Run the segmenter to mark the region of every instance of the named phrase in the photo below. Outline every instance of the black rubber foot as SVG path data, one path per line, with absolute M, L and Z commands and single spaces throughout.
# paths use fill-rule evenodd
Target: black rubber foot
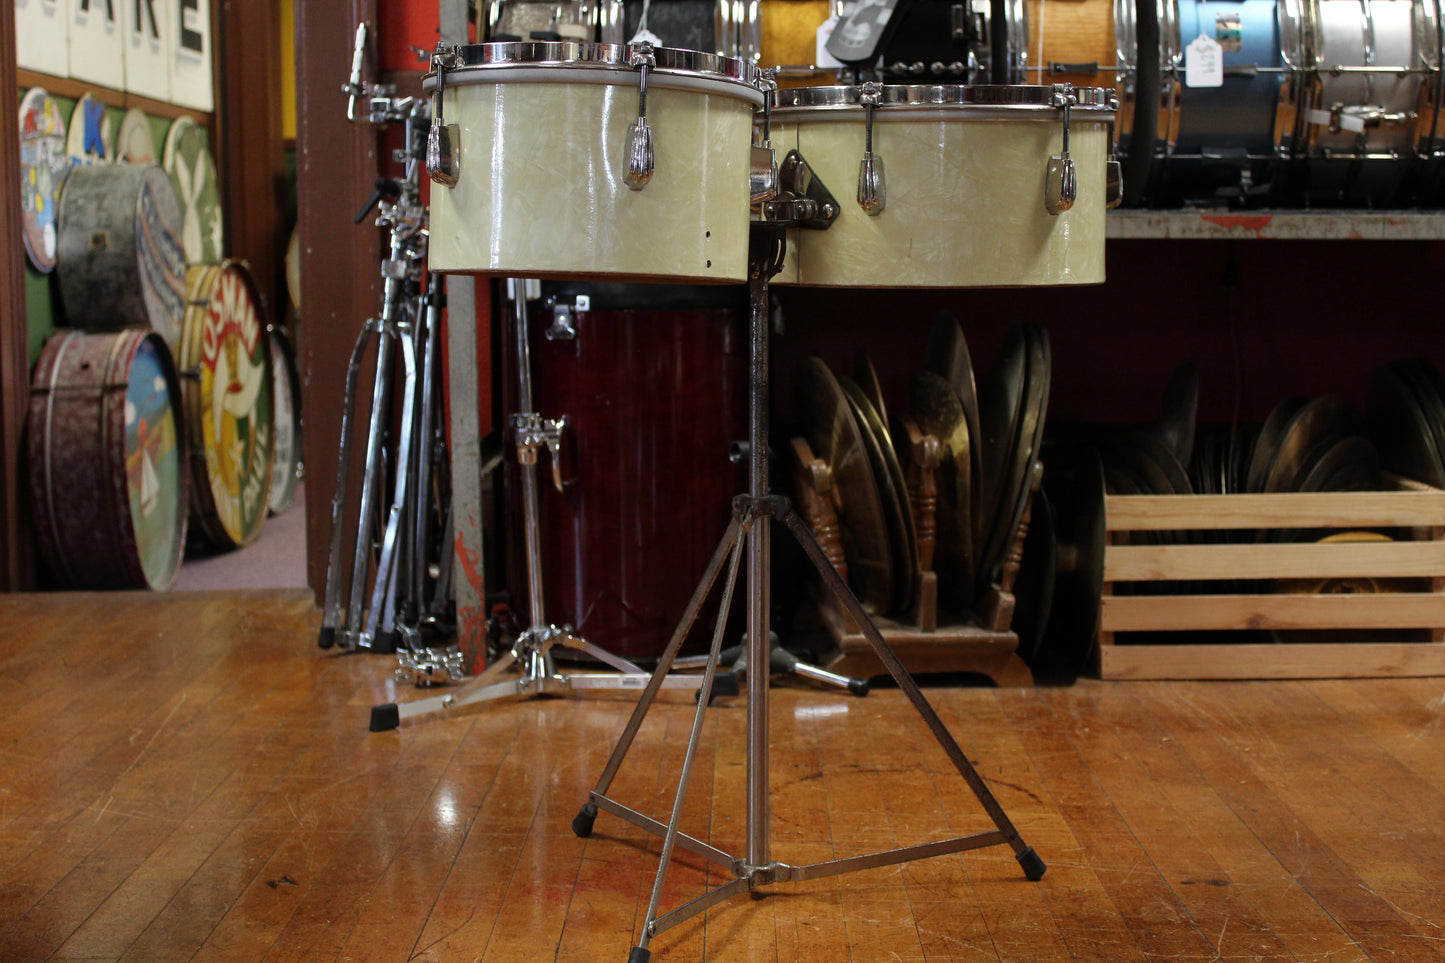
M 868 695 L 870 690 L 870 683 L 865 679 L 857 679 L 856 678 L 848 680 L 848 688 L 851 693 L 858 697 L 864 697 Z
M 318 637 L 318 646 L 322 649 L 330 649 L 335 645 L 336 637 L 336 628 L 323 626 L 320 630 Z
M 597 813 L 596 807 L 590 803 L 585 805 L 573 819 L 571 824 L 574 834 L 580 838 L 588 838 L 592 833 Z
M 390 731 L 399 727 L 399 707 L 394 703 L 374 706 L 371 713 L 370 724 L 370 732 L 376 732 Z
M 650 951 L 640 947 L 633 947 L 629 954 L 628 963 L 649 963 L 650 959 Z
M 1032 848 L 1028 847 L 1016 857 L 1024 871 L 1026 878 L 1032 881 L 1038 881 L 1045 875 L 1046 865 Z
M 399 632 L 393 631 L 378 631 L 375 636 L 370 651 L 380 654 L 394 654 L 397 650 Z

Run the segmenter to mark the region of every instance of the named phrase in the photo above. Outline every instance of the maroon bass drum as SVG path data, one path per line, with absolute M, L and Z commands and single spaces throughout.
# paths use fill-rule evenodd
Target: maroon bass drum
M 732 498 L 746 489 L 746 470 L 729 459 L 730 445 L 746 437 L 748 349 L 745 289 L 640 285 L 544 284 L 542 299 L 531 303 L 529 336 L 534 408 L 544 419 L 566 419 L 558 447 L 556 477 L 549 452 L 540 450 L 536 467 L 539 498 L 542 592 L 546 623 L 571 626 L 575 634 L 614 654 L 633 659 L 656 657 L 665 649 L 730 520 Z M 516 332 L 508 329 L 504 356 L 510 490 L 520 492 L 512 414 L 518 411 Z M 511 497 L 510 583 L 516 606 L 524 608 L 528 597 L 521 497 Z M 710 599 L 706 622 L 692 631 L 686 651 L 706 650 L 716 601 Z

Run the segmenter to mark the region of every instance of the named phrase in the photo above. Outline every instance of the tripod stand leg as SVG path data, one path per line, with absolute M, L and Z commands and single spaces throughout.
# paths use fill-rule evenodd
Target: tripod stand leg
M 516 691 L 515 683 L 497 681 L 517 659 L 513 651 L 508 651 L 482 673 L 452 692 L 401 704 L 393 703 L 376 705 L 372 709 L 369 729 L 374 733 L 396 729 L 402 719 L 511 694 Z
M 335 644 L 337 632 L 342 629 L 342 562 L 344 534 L 344 515 L 351 449 L 349 439 L 352 429 L 361 362 L 365 347 L 374 329 L 374 322 L 369 318 L 358 334 L 348 365 L 345 383 L 340 431 L 341 443 L 338 456 L 336 485 L 332 500 L 331 533 L 328 557 L 323 619 L 317 643 L 322 649 L 330 648 Z
M 895 653 L 882 636 L 791 506 L 783 500 L 786 506 L 778 515 L 812 562 L 829 590 L 860 628 L 900 688 L 904 692 L 1014 852 L 1027 878 L 1036 881 L 1044 875 L 1047 867 L 1032 848 L 1026 845 L 1004 811 Z
M 597 813 L 596 798 L 607 792 L 645 717 L 672 666 L 673 660 L 694 623 L 722 568 L 724 562 L 741 544 L 743 521 L 735 509 L 735 513 L 718 546 L 648 684 L 642 694 L 591 795 L 572 822 L 572 829 L 577 836 L 585 838 L 591 834 Z M 701 689 L 700 701 L 706 703 L 705 694 L 711 691 L 709 678 L 708 688 Z
M 639 666 L 596 645 L 583 639 L 573 636 L 568 636 L 561 644 L 568 648 L 583 652 L 621 672 L 632 674 L 645 674 L 644 670 Z
M 699 697 L 683 761 L 674 802 L 664 838 L 657 871 L 639 943 L 633 949 L 630 960 L 647 959 L 647 948 L 658 913 L 661 897 L 677 836 L 678 828 L 704 719 L 709 704 L 707 699 Z M 710 692 L 718 665 L 723 639 L 742 553 L 742 542 L 738 541 L 733 547 L 729 569 L 717 618 L 701 691 Z

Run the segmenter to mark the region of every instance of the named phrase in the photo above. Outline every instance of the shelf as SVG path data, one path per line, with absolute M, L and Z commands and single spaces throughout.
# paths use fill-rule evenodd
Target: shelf
M 1231 239 L 1308 240 L 1445 240 L 1445 212 L 1395 211 L 1278 211 L 1114 210 L 1106 216 L 1106 237 L 1117 239 Z

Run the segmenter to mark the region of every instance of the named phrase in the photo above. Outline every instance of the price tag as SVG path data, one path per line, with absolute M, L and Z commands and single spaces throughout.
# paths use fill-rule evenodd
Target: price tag
M 821 69 L 835 69 L 845 67 L 843 63 L 826 50 L 826 45 L 838 21 L 837 15 L 830 16 L 817 28 L 814 65 Z
M 1216 40 L 1202 33 L 1186 47 L 1185 64 L 1185 85 L 1191 87 L 1219 87 L 1223 85 L 1223 52 L 1221 44 Z

